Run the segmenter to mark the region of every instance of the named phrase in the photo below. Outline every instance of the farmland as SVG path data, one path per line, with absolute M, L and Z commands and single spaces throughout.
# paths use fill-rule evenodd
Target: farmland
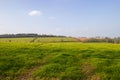
M 0 41 L 0 80 L 119 80 L 120 78 L 120 44 L 102 43 L 82 43 L 73 38 L 36 38 L 38 39 L 32 38 L 1 38 Z
M 39 43 L 44 42 L 77 42 L 79 41 L 75 38 L 67 37 L 43 37 L 39 38 L 33 37 L 29 37 L 31 38 L 0 38 L 0 42 L 28 42 L 26 43 L 33 42 L 41 42 Z

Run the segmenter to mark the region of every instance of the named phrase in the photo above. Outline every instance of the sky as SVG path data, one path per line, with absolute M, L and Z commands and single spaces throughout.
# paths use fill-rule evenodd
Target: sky
M 120 36 L 120 0 L 0 0 L 0 34 L 8 34 L 27 33 L 31 33 L 46 34 L 61 35 L 79 37 L 94 37 L 98 36 L 105 37 L 116 37 Z

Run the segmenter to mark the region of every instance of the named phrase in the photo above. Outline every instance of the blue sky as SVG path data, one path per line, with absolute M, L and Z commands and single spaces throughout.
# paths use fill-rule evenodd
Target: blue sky
M 10 33 L 8 34 L 15 33 L 30 33 L 47 34 L 64 35 L 69 36 L 82 37 L 86 36 L 87 37 L 91 37 L 100 36 L 104 37 L 106 36 L 111 37 L 115 37 L 120 36 L 120 0 L 0 0 L 0 34 L 5 34 Z

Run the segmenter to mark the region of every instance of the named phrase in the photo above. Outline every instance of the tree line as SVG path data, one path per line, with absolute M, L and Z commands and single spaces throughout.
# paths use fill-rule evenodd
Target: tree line
M 102 42 L 111 43 L 115 43 L 119 44 L 120 42 L 120 37 L 111 38 L 107 37 L 102 38 L 98 37 L 90 38 L 82 37 L 78 39 L 82 42 L 100 42 L 98 43 Z
M 19 33 L 21 34 L 2 34 L 1 33 L 0 38 L 18 38 L 31 37 L 64 37 L 66 36 L 57 35 L 53 35 L 41 34 L 30 33 L 32 34 Z

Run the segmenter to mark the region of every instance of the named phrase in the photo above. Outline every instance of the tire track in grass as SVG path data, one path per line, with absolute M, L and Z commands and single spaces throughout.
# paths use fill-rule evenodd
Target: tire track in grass
M 83 74 L 87 77 L 86 78 L 85 80 L 100 80 L 100 77 L 95 73 L 95 69 L 96 69 L 93 65 L 89 64 L 83 64 L 82 69 Z
M 43 64 L 44 66 L 45 60 L 43 59 L 40 64 L 39 64 L 35 66 L 30 69 L 26 70 L 26 72 L 25 72 L 16 78 L 15 80 L 34 80 L 33 72 L 38 71 L 36 70 L 40 69 L 40 68 Z
M 39 38 L 37 37 L 33 38 L 30 42 L 30 43 L 34 42 Z

